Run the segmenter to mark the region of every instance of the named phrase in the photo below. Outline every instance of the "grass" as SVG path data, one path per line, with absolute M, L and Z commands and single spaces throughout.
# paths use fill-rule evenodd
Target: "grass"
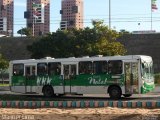
M 10 86 L 10 84 L 2 84 L 1 82 L 0 86 Z

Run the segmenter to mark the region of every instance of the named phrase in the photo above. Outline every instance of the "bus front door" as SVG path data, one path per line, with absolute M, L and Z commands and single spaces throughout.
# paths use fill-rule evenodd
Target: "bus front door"
M 35 88 L 36 78 L 35 74 L 36 76 L 36 66 L 32 65 L 29 65 L 25 66 L 25 72 L 26 82 L 25 89 L 26 93 L 35 93 L 36 92 Z
M 64 93 L 76 93 L 76 87 L 74 87 L 76 77 L 76 73 L 77 65 L 75 64 L 67 64 L 63 65 L 63 72 L 64 86 Z
M 139 74 L 138 76 L 138 62 L 126 62 L 124 63 L 124 67 L 125 81 L 125 94 L 135 94 L 139 93 L 138 78 Z

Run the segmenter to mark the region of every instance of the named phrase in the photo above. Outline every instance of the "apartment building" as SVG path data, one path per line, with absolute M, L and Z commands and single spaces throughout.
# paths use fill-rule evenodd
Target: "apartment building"
M 14 33 L 13 28 L 14 10 L 14 4 L 13 0 L 0 0 L 0 34 L 3 35 L 9 36 L 13 36 L 13 31 Z
M 50 0 L 27 0 L 27 10 L 24 14 L 24 16 L 27 20 L 27 28 L 31 28 L 32 34 L 34 36 L 39 36 L 44 35 L 50 32 Z
M 67 29 L 74 28 L 80 29 L 83 28 L 83 0 L 62 0 L 61 10 L 60 11 L 61 17 L 61 21 L 60 26 L 61 30 Z

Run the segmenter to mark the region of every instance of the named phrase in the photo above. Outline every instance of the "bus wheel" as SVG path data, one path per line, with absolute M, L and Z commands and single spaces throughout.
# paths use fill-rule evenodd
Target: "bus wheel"
M 132 96 L 132 94 L 123 94 L 124 97 L 128 97 Z
M 109 95 L 111 99 L 117 99 L 121 98 L 121 92 L 120 88 L 116 86 L 112 86 L 109 90 Z
M 50 86 L 45 86 L 44 89 L 43 93 L 45 97 L 52 97 L 54 94 L 53 88 Z

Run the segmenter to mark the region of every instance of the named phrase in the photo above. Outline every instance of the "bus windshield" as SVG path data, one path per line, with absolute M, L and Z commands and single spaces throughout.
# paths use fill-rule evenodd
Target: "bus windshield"
M 142 78 L 147 80 L 147 82 L 153 82 L 153 62 L 147 62 L 143 61 L 142 64 Z

